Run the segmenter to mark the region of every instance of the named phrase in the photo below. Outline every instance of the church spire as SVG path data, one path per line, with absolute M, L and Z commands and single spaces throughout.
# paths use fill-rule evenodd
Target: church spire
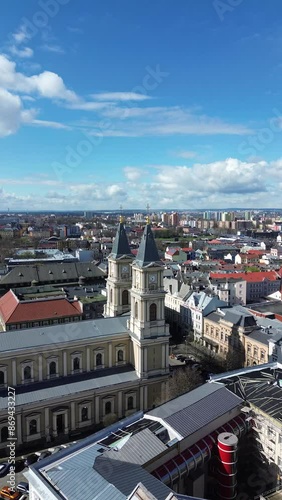
M 144 231 L 138 251 L 137 256 L 135 262 L 136 265 L 141 268 L 149 266 L 151 264 L 161 264 L 158 251 L 156 245 L 153 233 L 150 224 L 147 224 Z
M 120 258 L 124 256 L 128 256 L 132 257 L 132 254 L 130 249 L 128 240 L 124 226 L 122 221 L 120 221 L 117 231 L 116 236 L 114 240 L 111 255 L 111 257 L 114 257 L 115 259 Z

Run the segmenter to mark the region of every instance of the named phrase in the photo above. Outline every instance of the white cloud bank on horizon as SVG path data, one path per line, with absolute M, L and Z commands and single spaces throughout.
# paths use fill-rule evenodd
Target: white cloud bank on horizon
M 11 209 L 25 209 L 28 200 L 30 209 L 52 209 L 65 210 L 102 209 L 106 210 L 117 209 L 122 204 L 124 208 L 145 209 L 147 202 L 151 208 L 163 208 L 194 209 L 209 208 L 222 209 L 227 207 L 274 208 L 280 208 L 280 194 L 282 186 L 282 158 L 269 162 L 262 160 L 255 162 L 243 162 L 234 158 L 229 158 L 225 160 L 204 164 L 195 163 L 190 167 L 183 165 L 159 165 L 139 167 L 124 167 L 120 182 L 112 183 L 90 183 L 72 182 L 68 179 L 60 181 L 53 179 L 41 178 L 34 181 L 38 185 L 37 194 L 33 193 L 32 184 L 34 180 L 30 179 L 30 191 L 28 187 L 29 179 L 18 180 L 0 179 L 2 190 L 0 198 L 0 209 L 6 208 L 8 202 Z M 14 192 L 18 183 L 18 190 L 21 191 L 21 184 L 25 184 L 25 195 L 9 193 L 9 187 L 12 183 Z M 44 186 L 53 186 L 57 191 L 44 191 Z M 146 178 L 142 176 L 145 171 Z

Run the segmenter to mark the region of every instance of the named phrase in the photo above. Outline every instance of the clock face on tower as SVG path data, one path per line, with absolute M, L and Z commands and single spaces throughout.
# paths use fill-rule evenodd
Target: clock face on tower
M 122 272 L 124 273 L 128 273 L 129 269 L 127 265 L 123 265 L 122 268 Z
M 157 278 L 156 274 L 150 274 L 149 277 L 149 283 L 156 283 L 157 279 Z

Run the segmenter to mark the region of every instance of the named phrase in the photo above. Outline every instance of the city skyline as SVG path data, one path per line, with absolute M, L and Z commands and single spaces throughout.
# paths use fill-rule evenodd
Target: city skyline
M 244 2 L 216 1 L 157 1 L 153 4 L 147 0 L 140 5 L 124 0 L 93 4 L 90 0 L 77 4 L 69 0 L 27 0 L 24 5 L 13 0 L 2 5 L 0 52 L 0 211 L 31 211 L 114 210 L 122 204 L 124 210 L 144 210 L 147 203 L 161 210 L 195 210 L 278 209 L 282 184 L 282 157 L 280 149 L 282 127 L 280 29 L 281 2 L 274 0 L 270 6 L 250 0 Z

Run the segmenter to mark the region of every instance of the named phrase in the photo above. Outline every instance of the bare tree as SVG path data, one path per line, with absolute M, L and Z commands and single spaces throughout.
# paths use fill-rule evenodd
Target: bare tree
M 201 374 L 197 370 L 193 370 L 188 367 L 183 368 L 185 369 L 176 369 L 171 377 L 168 382 L 167 387 L 167 400 L 169 400 L 190 391 L 203 384 L 203 378 Z

